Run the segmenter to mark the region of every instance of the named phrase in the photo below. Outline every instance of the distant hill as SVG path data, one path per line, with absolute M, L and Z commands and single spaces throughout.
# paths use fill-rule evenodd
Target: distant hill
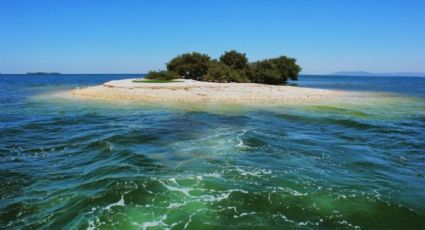
M 399 76 L 418 77 L 425 77 L 425 72 L 404 72 L 386 73 L 373 73 L 362 71 L 339 71 L 341 72 L 336 72 L 331 74 L 331 75 L 344 76 Z

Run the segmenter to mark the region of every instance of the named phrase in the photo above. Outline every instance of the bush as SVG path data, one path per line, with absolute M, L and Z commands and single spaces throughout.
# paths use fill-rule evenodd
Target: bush
M 210 62 L 210 58 L 208 55 L 202 54 L 195 52 L 189 53 L 178 56 L 171 60 L 167 65 L 167 70 L 178 73 L 181 76 L 186 79 L 201 80 L 202 76 L 206 74 L 208 70 L 208 66 Z
M 240 73 L 240 72 L 233 69 L 221 62 L 219 62 L 215 61 L 210 63 L 209 68 L 207 74 L 203 76 L 202 80 L 204 81 L 221 82 L 239 82 L 237 83 L 246 82 L 247 79 Z
M 151 71 L 146 74 L 144 78 L 147 79 L 165 80 L 171 80 L 180 78 L 178 74 L 174 72 L 168 71 Z
M 220 61 L 222 62 L 233 69 L 237 70 L 241 70 L 247 67 L 248 65 L 248 59 L 246 58 L 246 54 L 237 52 L 238 51 L 232 50 L 227 52 L 226 52 L 220 57 Z
M 296 59 L 285 57 L 287 56 L 281 56 L 281 57 L 259 61 L 252 63 L 249 68 L 248 77 L 250 81 L 255 83 L 276 84 L 281 84 L 285 82 L 289 79 L 294 80 L 298 80 L 298 74 L 302 69 L 296 64 Z

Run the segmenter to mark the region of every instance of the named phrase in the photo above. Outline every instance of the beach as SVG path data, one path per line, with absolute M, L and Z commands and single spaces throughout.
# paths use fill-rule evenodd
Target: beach
M 174 82 L 164 83 L 149 83 L 137 82 L 136 79 L 126 79 L 122 80 L 116 80 L 107 82 L 101 85 L 71 90 L 71 94 L 76 97 L 89 99 L 142 101 L 151 102 L 204 102 L 221 103 L 256 104 L 260 103 L 269 104 L 308 104 L 326 102 L 336 103 L 347 102 L 353 102 L 360 99 L 365 101 L 367 93 L 358 93 L 336 90 L 318 89 L 284 85 L 273 85 L 250 83 L 222 83 L 206 82 L 184 79 L 178 79 Z

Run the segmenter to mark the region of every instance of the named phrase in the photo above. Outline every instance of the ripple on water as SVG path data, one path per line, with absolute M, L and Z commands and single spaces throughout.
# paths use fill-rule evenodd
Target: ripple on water
M 114 105 L 78 102 L 66 103 L 62 100 L 48 101 L 37 99 L 25 105 L 32 113 L 19 122 L 9 116 L 2 120 L 0 132 L 0 228 L 137 229 L 161 228 L 188 229 L 215 228 L 349 228 L 400 228 L 417 229 L 424 226 L 425 201 L 423 153 L 424 117 L 419 105 L 405 99 L 396 101 L 416 106 L 411 111 L 402 106 L 399 111 L 385 111 L 390 107 L 382 103 L 356 107 L 352 105 L 323 105 L 268 108 L 229 108 L 221 110 L 184 107 L 179 109 L 148 107 L 140 105 Z

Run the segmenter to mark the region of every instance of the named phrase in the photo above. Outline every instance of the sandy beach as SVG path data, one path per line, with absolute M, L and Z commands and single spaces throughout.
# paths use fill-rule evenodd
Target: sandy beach
M 110 100 L 122 100 L 156 102 L 202 102 L 225 103 L 256 103 L 279 104 L 297 104 L 327 102 L 348 102 L 360 99 L 364 100 L 366 95 L 364 94 L 342 91 L 306 88 L 294 86 L 257 84 L 253 83 L 221 83 L 205 82 L 183 79 L 179 79 L 175 82 L 167 83 L 147 83 L 133 82 L 137 79 L 126 79 L 107 82 L 102 85 L 73 90 L 70 94 L 76 97 L 89 99 Z

